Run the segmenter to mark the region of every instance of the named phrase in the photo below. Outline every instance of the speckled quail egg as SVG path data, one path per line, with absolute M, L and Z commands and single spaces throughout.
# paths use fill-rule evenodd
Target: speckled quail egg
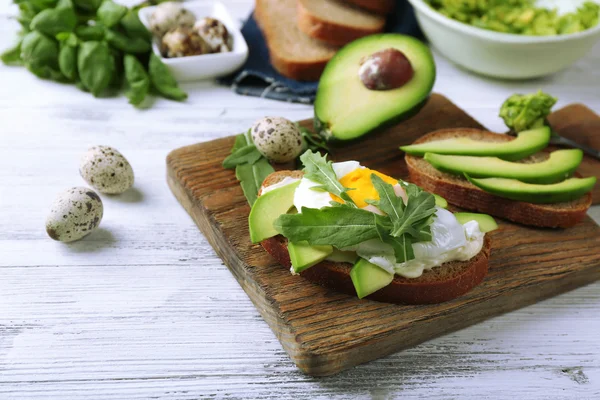
M 272 161 L 281 163 L 290 161 L 294 159 L 302 152 L 303 144 L 301 132 L 297 126 L 291 121 L 281 117 L 265 117 L 254 124 L 251 131 L 253 142 L 260 153 Z
M 178 27 L 184 27 L 193 28 L 196 18 L 189 10 L 185 9 L 181 3 L 175 2 L 165 2 L 158 5 L 149 19 L 150 28 L 153 33 L 160 38 L 167 32 Z
M 88 188 L 82 187 L 75 187 L 62 192 L 58 195 L 51 207 L 50 213 L 46 220 L 46 232 L 52 239 L 63 242 L 71 242 L 82 238 L 92 232 L 99 224 L 103 216 L 103 205 L 101 200 L 97 193 Z
M 211 48 L 211 52 L 218 53 L 229 52 L 232 48 L 232 39 L 225 25 L 219 20 L 210 17 L 206 17 L 199 20 L 195 23 L 194 28 L 203 39 L 208 43 Z
M 134 174 L 131 165 L 127 160 L 120 152 L 113 148 L 108 146 L 92 146 L 82 157 L 80 163 L 80 174 L 85 181 L 91 186 L 102 193 L 109 194 L 119 194 L 124 192 L 130 188 L 134 182 Z
M 189 28 L 180 27 L 170 31 L 165 34 L 162 39 L 162 51 L 164 56 L 168 58 L 190 56 L 211 53 L 211 48 L 197 32 Z

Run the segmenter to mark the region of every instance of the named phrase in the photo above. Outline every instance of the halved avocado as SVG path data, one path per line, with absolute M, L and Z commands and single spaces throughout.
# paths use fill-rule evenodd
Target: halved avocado
M 547 204 L 572 201 L 581 197 L 585 194 L 592 190 L 596 182 L 596 177 L 580 178 L 571 178 L 559 183 L 546 185 L 525 183 L 514 179 L 498 178 L 473 178 L 466 175 L 467 179 L 473 184 L 483 190 L 501 197 L 515 200 L 541 204 Z
M 464 137 L 455 138 L 429 142 L 399 147 L 400 149 L 408 154 L 418 156 L 422 156 L 426 153 L 430 153 L 450 155 L 487 156 L 494 156 L 505 160 L 514 161 L 522 159 L 535 153 L 546 147 L 549 143 L 551 132 L 549 127 L 544 127 L 520 132 L 515 140 L 504 142 L 491 142 L 479 141 Z
M 295 191 L 301 181 L 298 181 L 275 189 L 260 196 L 253 205 L 248 219 L 250 236 L 252 243 L 257 243 L 268 238 L 278 235 L 278 233 L 273 226 L 274 221 L 281 215 L 287 213 L 293 206 L 293 200 Z
M 496 157 L 485 157 L 465 156 L 443 155 L 431 153 L 426 153 L 424 158 L 437 169 L 441 171 L 462 175 L 466 172 L 469 176 L 480 178 L 492 177 L 517 179 L 524 182 L 545 184 L 559 182 L 572 175 L 583 159 L 583 152 L 578 149 L 565 149 L 550 153 L 550 157 L 543 162 L 528 164 L 505 161 Z
M 350 275 L 358 297 L 361 299 L 379 290 L 388 285 L 393 281 L 394 275 L 362 258 L 360 258 L 350 271 Z
M 454 215 L 460 224 L 464 224 L 470 221 L 474 221 L 478 222 L 479 226 L 481 232 L 486 233 L 497 229 L 498 226 L 494 218 L 487 214 L 473 213 L 462 212 L 458 213 L 454 213 Z
M 288 250 L 292 266 L 295 273 L 299 273 L 319 263 L 329 256 L 333 251 L 333 247 L 329 245 L 325 245 L 311 246 L 305 241 L 296 243 L 288 242 Z
M 427 100 L 435 80 L 435 63 L 429 48 L 422 42 L 412 37 L 399 34 L 377 34 L 358 39 L 342 48 L 328 63 L 320 80 L 315 102 L 315 128 L 325 139 L 351 140 L 366 134 L 381 126 L 391 124 L 414 115 Z M 359 76 L 359 70 L 364 60 L 376 53 L 389 49 L 399 50 L 408 60 L 413 71 L 412 77 L 398 88 L 387 90 L 376 90 L 368 89 Z

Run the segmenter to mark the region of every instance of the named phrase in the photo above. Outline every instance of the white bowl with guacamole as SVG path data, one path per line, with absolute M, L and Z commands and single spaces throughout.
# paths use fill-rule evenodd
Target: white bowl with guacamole
M 598 7 L 600 1 L 570 0 L 546 0 L 537 2 L 522 0 L 522 7 L 512 7 L 508 9 L 469 10 L 469 4 L 474 3 L 465 1 L 460 9 L 452 8 L 461 2 L 444 0 L 409 0 L 413 6 L 421 28 L 432 45 L 447 58 L 460 66 L 483 75 L 507 79 L 526 79 L 548 75 L 559 71 L 569 66 L 582 57 L 600 40 L 600 25 L 598 21 Z M 556 8 L 556 12 L 548 10 Z

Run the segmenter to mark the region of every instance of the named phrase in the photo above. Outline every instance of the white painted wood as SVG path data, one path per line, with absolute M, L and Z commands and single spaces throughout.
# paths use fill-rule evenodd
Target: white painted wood
M 263 115 L 281 115 L 293 119 L 309 118 L 311 107 L 238 96 L 212 83 L 187 84 L 191 99 L 184 104 L 160 100 L 150 110 L 138 111 L 129 106 L 124 97 L 98 100 L 72 87 L 39 80 L 20 68 L 0 67 L 0 399 L 93 399 L 304 398 L 466 398 L 591 399 L 600 397 L 600 284 L 594 284 L 438 339 L 326 379 L 313 379 L 298 371 L 242 290 L 170 193 L 165 182 L 165 156 L 174 148 L 242 131 Z M 78 159 L 88 146 L 96 144 L 114 145 L 130 159 L 136 174 L 135 190 L 121 197 L 103 197 L 106 210 L 101 229 L 82 241 L 68 245 L 50 241 L 44 233 L 44 218 L 54 195 L 66 187 L 85 184 L 78 175 Z M 439 76 L 435 87 L 490 128 L 502 131 L 503 125 L 496 115 L 500 104 L 511 93 L 543 89 L 560 97 L 559 106 L 580 101 L 600 113 L 600 46 L 569 70 L 548 78 L 524 82 L 493 81 L 462 71 L 436 55 Z M 10 45 L 16 24 L 7 19 L 14 10 L 8 0 L 0 1 L 0 49 Z M 251 0 L 226 1 L 240 19 L 251 8 Z M 589 212 L 600 222 L 599 206 Z

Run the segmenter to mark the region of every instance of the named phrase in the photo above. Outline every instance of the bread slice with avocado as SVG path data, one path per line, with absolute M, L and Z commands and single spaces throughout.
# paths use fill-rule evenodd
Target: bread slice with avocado
M 394 274 L 390 281 L 385 281 L 382 288 L 367 296 L 368 299 L 384 302 L 400 304 L 427 304 L 438 303 L 450 300 L 465 294 L 482 281 L 488 270 L 488 262 L 491 251 L 491 240 L 486 234 L 483 246 L 479 253 L 467 261 L 451 261 L 423 272 L 419 278 L 408 279 Z M 369 280 L 382 280 L 388 279 L 364 268 L 352 270 L 357 267 L 349 262 L 324 260 L 300 272 L 301 276 L 312 282 L 333 290 L 355 296 L 358 293 L 352 278 L 357 279 L 356 275 L 362 271 L 364 276 L 362 283 L 367 286 L 378 283 Z M 288 247 L 288 241 L 283 235 L 276 235 L 260 241 L 261 246 L 280 264 L 289 269 L 292 264 Z M 263 182 L 263 188 L 276 184 L 288 177 L 300 179 L 303 175 L 302 171 L 280 171 L 270 174 Z M 373 264 L 366 263 L 366 268 Z M 261 189 L 259 196 L 263 194 Z
M 518 140 L 512 137 L 476 129 L 445 129 L 430 133 L 415 141 L 414 145 L 401 148 L 412 154 L 405 154 L 411 181 L 429 191 L 444 197 L 450 204 L 467 209 L 496 216 L 522 224 L 540 227 L 563 228 L 575 225 L 584 218 L 592 200 L 590 193 L 583 194 L 573 191 L 573 196 L 562 196 L 566 201 L 544 204 L 536 204 L 530 201 L 522 201 L 499 196 L 483 190 L 472 183 L 464 176 L 456 173 L 442 172 L 425 159 L 416 154 L 423 154 L 424 144 L 451 139 L 459 139 L 464 142 L 471 140 L 485 143 L 484 148 L 490 147 L 487 143 L 503 144 Z M 492 185 L 496 186 L 519 182 L 513 180 L 493 178 L 470 180 L 480 186 Z M 537 152 L 517 161 L 524 164 L 547 162 L 549 158 L 549 153 Z M 534 184 L 523 184 L 529 192 L 536 189 Z M 565 186 L 572 185 L 572 182 L 563 181 Z M 523 174 L 531 168 L 524 166 Z M 572 172 L 573 168 L 569 165 L 568 172 Z M 558 189 L 552 188 L 553 192 L 561 189 L 560 185 Z M 537 145 L 530 149 L 539 150 Z M 588 185 L 594 182 L 581 182 Z

